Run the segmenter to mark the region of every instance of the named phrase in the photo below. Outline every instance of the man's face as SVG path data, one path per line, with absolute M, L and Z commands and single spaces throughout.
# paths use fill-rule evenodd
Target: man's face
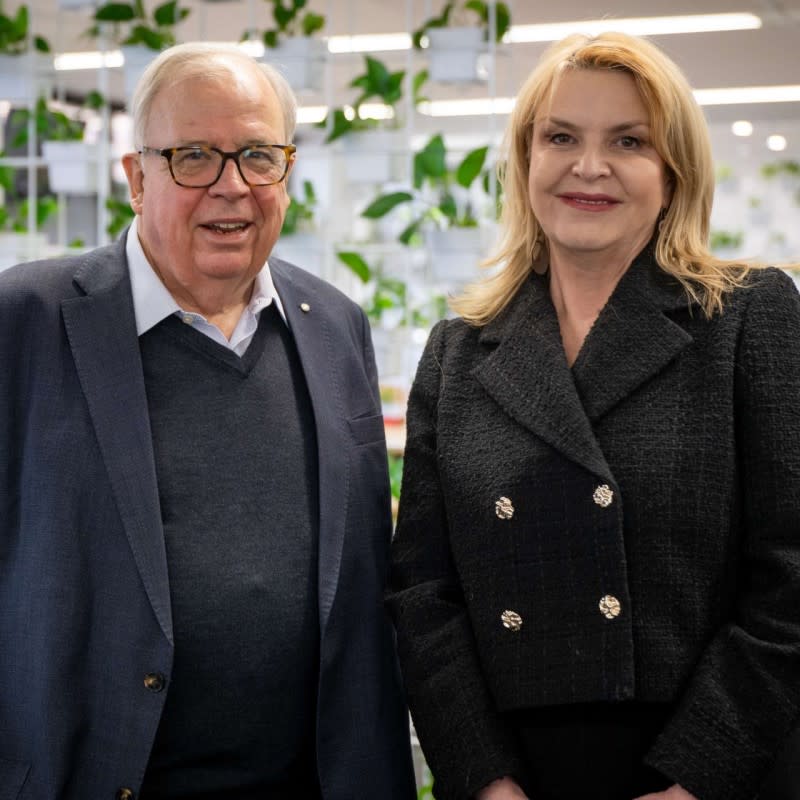
M 278 237 L 289 201 L 285 182 L 269 186 L 248 187 L 232 160 L 228 160 L 218 181 L 208 188 L 185 188 L 173 182 L 167 160 L 159 154 L 126 155 L 124 163 L 131 191 L 131 205 L 139 217 L 138 232 L 144 251 L 169 291 L 185 309 L 205 311 L 201 298 L 244 292 L 263 266 Z M 284 144 L 283 117 L 277 98 L 255 64 L 252 70 L 237 65 L 228 82 L 222 83 L 203 78 L 178 81 L 164 89 L 154 100 L 143 145 L 156 149 L 203 144 L 229 152 L 254 144 Z

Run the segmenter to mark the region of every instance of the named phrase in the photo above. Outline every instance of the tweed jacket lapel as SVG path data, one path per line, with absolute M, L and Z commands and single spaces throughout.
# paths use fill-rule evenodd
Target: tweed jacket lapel
M 667 366 L 693 340 L 690 335 L 664 313 L 688 308 L 688 297 L 679 283 L 661 270 L 655 262 L 652 252 L 648 247 L 634 262 L 621 279 L 589 333 L 572 368 L 575 385 L 586 415 L 593 424 L 636 390 L 640 386 Z
M 649 247 L 638 257 L 619 282 L 588 335 L 571 370 L 567 364 L 554 307 L 551 302 L 546 279 L 532 274 L 505 312 L 484 327 L 479 340 L 484 344 L 498 344 L 495 350 L 472 372 L 488 393 L 511 417 L 569 458 L 609 481 L 614 479 L 592 428 L 595 422 L 673 360 L 693 339 L 663 312 L 687 308 L 688 300 L 680 285 L 657 267 Z
M 125 236 L 114 246 L 90 253 L 75 273 L 74 280 L 86 295 L 62 301 L 62 311 L 68 340 L 125 531 L 145 588 L 157 619 L 167 639 L 173 642 L 171 612 L 165 550 L 147 402 L 125 252 Z
M 492 398 L 514 419 L 567 457 L 607 480 L 612 480 L 611 473 L 584 411 L 564 352 L 557 320 L 545 279 L 533 274 L 522 287 L 506 311 L 484 327 L 479 340 L 484 344 L 498 343 L 496 349 L 473 370 L 473 374 Z

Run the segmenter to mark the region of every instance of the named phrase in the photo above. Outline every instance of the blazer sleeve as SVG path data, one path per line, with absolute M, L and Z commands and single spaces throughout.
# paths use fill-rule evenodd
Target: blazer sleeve
M 736 358 L 735 403 L 740 503 L 744 520 L 738 579 L 738 602 L 733 620 L 716 633 L 701 657 L 674 714 L 646 758 L 648 762 L 702 800 L 750 800 L 755 796 L 766 772 L 800 713 L 800 299 L 789 278 L 773 269 L 759 275 L 751 287 L 742 290 L 747 298 Z
M 433 330 L 423 354 L 410 394 L 407 415 L 407 437 L 398 523 L 392 550 L 388 603 L 396 625 L 401 666 L 417 734 L 434 778 L 434 795 L 441 800 L 460 800 L 472 797 L 477 790 L 497 778 L 507 775 L 519 778 L 523 768 L 512 736 L 497 714 L 484 679 L 462 591 L 451 557 L 445 497 L 437 465 L 437 405 L 447 382 L 443 370 L 446 322 L 440 322 Z

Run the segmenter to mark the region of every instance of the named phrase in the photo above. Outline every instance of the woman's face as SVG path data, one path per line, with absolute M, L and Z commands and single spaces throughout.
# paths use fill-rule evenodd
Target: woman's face
M 599 263 L 628 264 L 651 238 L 660 210 L 669 204 L 671 194 L 665 164 L 652 145 L 648 113 L 632 76 L 621 71 L 575 69 L 563 73 L 550 105 L 534 118 L 528 185 L 530 204 L 549 242 L 551 263 L 556 264 L 561 260 L 581 260 L 596 257 Z

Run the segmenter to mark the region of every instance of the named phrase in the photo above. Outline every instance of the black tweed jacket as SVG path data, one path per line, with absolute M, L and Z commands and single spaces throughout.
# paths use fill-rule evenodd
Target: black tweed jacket
M 500 774 L 517 774 L 520 766 L 513 737 L 497 712 L 564 703 L 636 700 L 671 703 L 675 712 L 647 755 L 647 762 L 703 800 L 752 800 L 800 713 L 800 299 L 788 276 L 774 269 L 757 272 L 748 286 L 730 294 L 724 312 L 709 321 L 645 250 L 623 277 L 592 328 L 572 369 L 567 365 L 545 279 L 533 275 L 503 314 L 480 330 L 455 320 L 439 323 L 430 336 L 410 397 L 405 469 L 389 592 L 412 714 L 442 799 L 461 800 Z

